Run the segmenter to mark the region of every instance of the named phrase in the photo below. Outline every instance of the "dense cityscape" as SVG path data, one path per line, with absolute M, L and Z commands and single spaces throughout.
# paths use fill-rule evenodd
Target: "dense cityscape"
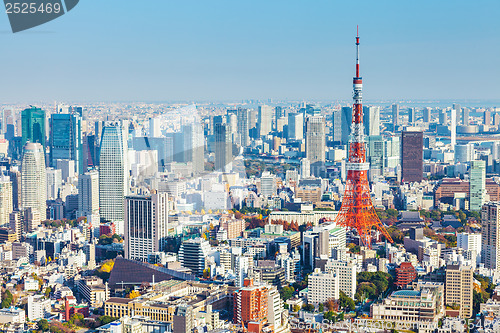
M 27 102 L 0 103 L 0 332 L 201 333 L 362 333 L 407 333 L 500 332 L 500 106 L 491 101 L 385 99 L 362 101 L 364 66 L 358 51 L 363 47 L 358 30 L 352 49 L 353 93 L 338 100 L 253 99 L 228 101 L 144 102 Z

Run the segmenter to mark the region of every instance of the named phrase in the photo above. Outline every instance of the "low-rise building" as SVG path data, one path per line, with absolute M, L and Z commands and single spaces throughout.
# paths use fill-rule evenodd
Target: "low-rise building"
M 91 307 L 98 307 L 102 306 L 105 301 L 109 299 L 109 290 L 107 284 L 103 284 L 102 279 L 95 277 L 84 277 L 77 283 L 78 290 L 81 294 L 89 303 Z

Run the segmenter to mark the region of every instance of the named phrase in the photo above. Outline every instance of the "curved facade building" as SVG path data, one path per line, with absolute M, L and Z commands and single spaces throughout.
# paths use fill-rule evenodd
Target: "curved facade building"
M 128 170 L 126 157 L 128 149 L 126 139 L 126 132 L 120 122 L 107 122 L 103 129 L 100 148 L 99 192 L 100 214 L 102 220 L 111 222 L 120 221 L 124 221 L 124 217 L 125 197 L 128 193 L 127 174 Z
M 24 153 L 22 161 L 21 184 L 21 194 L 22 208 L 26 209 L 30 208 L 38 213 L 41 220 L 44 220 L 46 215 L 46 175 L 44 151 L 43 146 L 39 143 L 28 142 L 24 147 Z

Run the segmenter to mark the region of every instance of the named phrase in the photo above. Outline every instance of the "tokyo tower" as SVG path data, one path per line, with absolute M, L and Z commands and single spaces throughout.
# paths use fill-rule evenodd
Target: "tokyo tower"
M 364 133 L 362 99 L 362 78 L 360 77 L 359 54 L 359 31 L 356 37 L 356 75 L 353 79 L 353 100 L 351 132 L 351 139 L 349 143 L 349 152 L 348 163 L 346 163 L 347 177 L 345 190 L 342 202 L 341 208 L 335 220 L 336 225 L 352 229 L 356 229 L 364 246 L 371 248 L 371 230 L 373 226 L 380 231 L 390 242 L 393 242 L 390 236 L 377 215 L 371 199 L 370 190 L 367 173 L 369 169 L 369 163 L 366 162 L 366 151 Z

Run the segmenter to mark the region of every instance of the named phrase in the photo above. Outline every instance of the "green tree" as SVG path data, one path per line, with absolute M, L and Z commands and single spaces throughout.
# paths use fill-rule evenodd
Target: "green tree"
M 5 291 L 2 296 L 2 300 L 1 305 L 2 308 L 7 308 L 11 306 L 13 301 L 13 296 L 9 290 L 5 290 Z
M 281 298 L 285 301 L 293 297 L 295 290 L 292 286 L 285 286 L 280 290 Z
M 102 316 L 98 317 L 98 319 L 101 325 L 105 325 L 110 323 L 118 319 L 116 318 L 105 315 Z
M 319 304 L 319 309 L 317 310 L 321 313 L 324 312 L 324 304 L 322 303 Z
M 349 297 L 342 291 L 340 291 L 339 302 L 340 307 L 345 310 L 349 312 L 350 311 L 354 311 L 355 309 L 355 304 L 354 300 Z
M 42 319 L 37 322 L 37 329 L 43 332 L 45 332 L 49 331 L 49 325 L 47 320 L 46 319 Z

